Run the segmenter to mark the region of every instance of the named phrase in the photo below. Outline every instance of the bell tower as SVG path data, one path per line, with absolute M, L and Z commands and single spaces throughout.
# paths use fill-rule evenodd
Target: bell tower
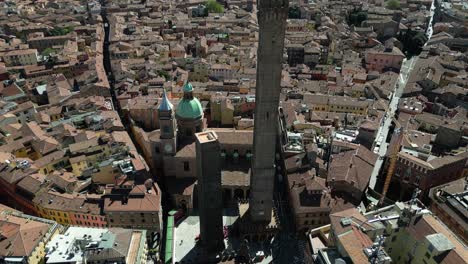
M 158 109 L 159 116 L 160 134 L 161 143 L 160 148 L 163 155 L 174 155 L 176 152 L 176 135 L 177 129 L 174 110 L 172 104 L 169 100 L 166 93 L 164 89 L 162 100 L 160 105 Z

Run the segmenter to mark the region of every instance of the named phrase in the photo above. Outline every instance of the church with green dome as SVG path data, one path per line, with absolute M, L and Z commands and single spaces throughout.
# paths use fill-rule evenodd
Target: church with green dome
M 201 104 L 199 100 L 193 96 L 193 87 L 191 83 L 187 82 L 183 87 L 183 99 L 179 103 L 176 110 L 176 115 L 178 130 L 178 136 L 182 139 L 193 139 L 195 133 L 202 132 L 204 127 L 203 126 L 203 109 Z
M 181 119 L 188 119 L 192 120 L 199 119 L 203 117 L 203 109 L 199 100 L 198 99 L 193 97 L 193 87 L 191 83 L 187 82 L 183 87 L 184 95 L 183 99 L 179 102 L 176 113 L 176 116 Z
M 164 91 L 161 103 L 158 110 L 159 112 L 159 121 L 161 129 L 160 136 L 163 154 L 171 156 L 177 152 L 179 142 L 183 144 L 183 142 L 193 142 L 196 133 L 204 131 L 204 117 L 203 108 L 199 100 L 193 96 L 193 87 L 191 83 L 187 82 L 183 87 L 184 94 L 182 98 L 175 109 Z

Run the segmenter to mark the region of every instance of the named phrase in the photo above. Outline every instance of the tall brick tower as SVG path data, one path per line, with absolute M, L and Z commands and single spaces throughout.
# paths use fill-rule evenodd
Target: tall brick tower
M 271 218 L 273 203 L 273 193 L 275 169 L 274 164 L 276 148 L 276 139 L 278 131 L 278 112 L 282 66 L 285 30 L 289 4 L 287 0 L 258 0 L 258 4 L 259 42 L 257 54 L 256 104 L 255 113 L 254 140 L 251 186 L 250 212 L 251 220 L 255 222 L 269 222 Z
M 195 133 L 196 141 L 197 172 L 198 182 L 198 192 L 200 227 L 200 238 L 202 246 L 209 252 L 217 252 L 224 249 L 223 235 L 222 202 L 221 175 L 220 145 L 216 133 L 212 131 Z

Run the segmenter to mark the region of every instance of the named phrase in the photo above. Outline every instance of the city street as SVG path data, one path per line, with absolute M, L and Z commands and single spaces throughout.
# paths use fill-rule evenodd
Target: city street
M 406 59 L 403 61 L 398 80 L 395 86 L 393 95 L 387 111 L 381 126 L 380 127 L 376 136 L 377 141 L 373 146 L 379 146 L 378 148 L 374 148 L 374 152 L 379 155 L 374 167 L 369 184 L 369 188 L 374 190 L 377 182 L 377 178 L 381 169 L 384 160 L 383 158 L 387 151 L 389 144 L 385 142 L 387 138 L 392 122 L 392 118 L 397 110 L 399 101 L 411 73 L 418 59 L 418 55 L 410 59 Z M 433 32 L 432 25 L 435 8 L 433 1 L 430 11 L 431 16 L 426 34 L 429 40 L 431 37 Z
M 406 84 L 411 71 L 413 70 L 417 57 L 414 57 L 408 60 L 406 58 L 403 62 L 398 80 L 395 86 L 393 95 L 387 112 L 382 123 L 383 125 L 380 127 L 376 137 L 377 141 L 375 146 L 381 146 L 373 150 L 379 155 L 379 156 L 374 167 L 369 184 L 370 189 L 374 189 L 377 181 L 377 177 L 383 163 L 383 158 L 387 151 L 389 144 L 385 142 L 389 132 L 392 122 L 392 117 L 395 115 L 401 95 Z

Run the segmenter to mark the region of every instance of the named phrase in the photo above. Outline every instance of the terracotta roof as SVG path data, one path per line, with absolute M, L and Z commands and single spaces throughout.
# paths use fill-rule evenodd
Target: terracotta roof
M 253 131 L 249 130 L 244 130 L 224 129 L 209 129 L 215 131 L 218 136 L 218 140 L 219 140 L 221 146 L 226 145 L 245 145 L 252 146 L 253 142 Z
M 0 93 L 3 97 L 7 97 L 12 96 L 24 94 L 23 90 L 15 83 L 12 84 L 7 86 L 3 88 L 0 92 Z
M 54 171 L 52 174 L 48 175 L 47 179 L 51 181 L 55 187 L 57 187 L 66 192 L 73 192 L 78 182 L 78 180 L 76 176 L 72 173 L 68 172 L 62 172 Z
M 465 245 L 460 242 L 460 241 L 449 229 L 433 216 L 429 214 L 423 214 L 420 218 L 415 220 L 414 224 L 409 225 L 408 230 L 409 234 L 417 241 L 424 241 L 426 236 L 438 233 L 444 235 L 455 247 L 454 249 L 449 251 L 449 252 L 439 263 L 455 264 L 460 263 L 466 263 L 466 260 L 468 260 L 468 251 Z
M 71 153 L 76 153 L 94 146 L 98 145 L 98 140 L 100 139 L 96 137 L 80 142 L 79 142 L 69 145 L 69 149 Z
M 375 163 L 378 156 L 361 145 L 355 150 L 346 151 L 332 156 L 333 158 L 330 164 L 327 181 L 344 181 L 352 185 L 356 186 L 359 190 L 363 191 L 367 186 Z
M 44 136 L 41 140 L 36 140 L 32 141 L 32 146 L 36 151 L 37 152 L 43 155 L 44 155 L 51 152 L 52 151 L 56 150 L 60 145 L 58 141 L 51 137 Z
M 44 192 L 37 193 L 32 202 L 44 208 L 61 211 L 88 213 L 99 215 L 100 213 L 100 208 L 98 204 L 92 203 L 86 201 L 86 196 L 77 193 L 73 194 L 63 194 L 56 192 L 52 191 Z
M 331 190 L 326 185 L 325 179 L 316 176 L 308 170 L 307 172 L 290 174 L 288 176 L 288 187 L 291 199 L 290 201 L 295 213 L 301 213 L 316 212 L 317 210 L 326 211 L 332 213 L 355 207 L 354 205 L 331 193 Z
M 48 165 L 54 161 L 64 158 L 66 156 L 64 151 L 60 150 L 59 150 L 42 157 L 35 161 L 34 160 L 34 164 L 37 168 L 41 168 L 44 167 Z
M 369 263 L 369 259 L 364 253 L 364 249 L 371 246 L 373 244 L 369 237 L 362 232 L 354 226 L 352 226 L 352 230 L 339 236 L 338 237 L 339 242 L 342 246 L 353 263 L 361 263 L 359 264 Z
M 13 184 L 18 182 L 24 178 L 29 175 L 37 172 L 36 168 L 32 166 L 26 169 L 22 169 L 14 167 L 10 167 L 10 166 L 4 163 L 2 165 L 0 162 L 0 178 L 7 182 L 8 183 Z M 33 161 L 29 160 L 30 164 L 31 163 Z M 27 159 L 22 159 L 25 160 Z
M 0 241 L 0 256 L 22 256 L 29 257 L 35 249 L 39 242 L 43 240 L 50 227 L 48 224 L 24 218 L 8 215 L 0 215 L 0 234 L 6 238 L 1 240 Z
M 128 146 L 130 151 L 137 151 L 135 146 L 129 135 L 126 131 L 113 131 L 112 134 L 112 138 L 113 138 L 115 142 L 119 142 L 125 144 L 123 145 Z
M 330 219 L 335 235 L 338 236 L 347 232 L 351 231 L 353 226 L 361 226 L 369 230 L 373 230 L 373 226 L 365 222 L 368 220 L 360 213 L 357 208 L 351 208 L 349 209 L 343 210 L 330 215 Z M 348 219 L 351 221 L 351 225 L 343 225 L 342 222 L 343 219 Z
M 12 153 L 25 147 L 25 143 L 27 143 L 33 140 L 33 137 L 29 136 L 28 137 L 24 137 L 13 141 L 1 146 L 0 147 L 0 152 Z
M 249 187 L 250 185 L 250 172 L 245 173 L 244 171 L 240 171 L 222 170 L 221 177 L 221 182 L 222 186 L 234 186 Z
M 33 136 L 37 138 L 38 139 L 42 139 L 45 135 L 45 133 L 39 125 L 34 121 L 26 123 L 21 127 L 22 134 L 23 132 L 23 137 L 29 136 Z
M 134 196 L 130 195 L 125 203 L 122 197 L 117 198 L 113 198 L 107 197 L 104 201 L 104 212 L 117 212 L 121 211 L 132 212 L 147 211 L 151 212 L 152 211 L 156 212 L 161 210 L 161 195 L 160 191 L 153 187 L 151 190 L 151 193 L 148 193 L 144 185 L 136 185 L 131 192 Z
M 41 189 L 41 185 L 45 182 L 46 176 L 42 174 L 38 173 L 36 173 L 27 176 L 20 181 L 16 186 L 24 190 L 29 193 L 29 194 L 34 195 Z
M 195 143 L 193 143 L 185 146 L 176 153 L 175 157 L 182 158 L 195 158 L 196 156 L 196 147 Z

